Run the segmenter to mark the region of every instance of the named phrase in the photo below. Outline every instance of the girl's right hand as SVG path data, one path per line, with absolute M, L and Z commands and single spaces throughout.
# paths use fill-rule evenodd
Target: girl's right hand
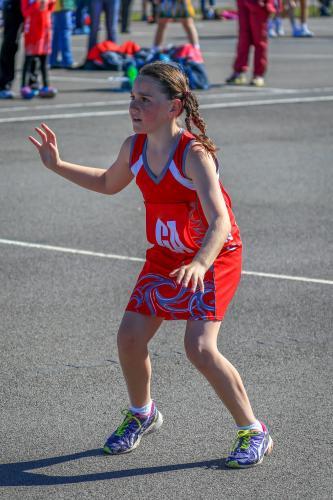
M 29 140 L 34 144 L 39 153 L 41 160 L 46 167 L 52 170 L 57 167 L 60 163 L 60 158 L 57 145 L 56 135 L 46 124 L 42 123 L 40 128 L 36 127 L 35 129 L 36 131 L 42 139 L 42 143 L 41 143 L 31 136 L 29 136 Z

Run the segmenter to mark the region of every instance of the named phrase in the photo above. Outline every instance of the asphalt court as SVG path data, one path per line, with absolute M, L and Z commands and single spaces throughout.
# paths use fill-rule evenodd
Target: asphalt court
M 115 336 L 119 323 L 146 249 L 142 200 L 134 184 L 113 198 L 82 190 L 42 168 L 26 138 L 40 121 L 46 121 L 56 131 L 62 156 L 70 161 L 106 168 L 117 154 L 119 146 L 131 129 L 127 114 L 128 94 L 117 92 L 107 79 L 108 73 L 80 71 L 51 71 L 51 81 L 60 91 L 55 101 L 17 100 L 0 102 L 1 181 L 0 221 L 2 366 L 0 495 L 6 498 L 196 498 L 258 498 L 331 498 L 330 447 L 327 435 L 331 420 L 330 384 L 332 341 L 332 153 L 333 67 L 332 62 L 333 20 L 317 19 L 310 24 L 317 37 L 308 40 L 280 39 L 271 41 L 267 87 L 261 89 L 224 87 L 223 82 L 229 73 L 235 44 L 234 23 L 199 23 L 201 43 L 213 88 L 198 94 L 208 131 L 221 149 L 222 179 L 231 196 L 244 243 L 244 276 L 220 332 L 220 350 L 239 368 L 257 415 L 269 424 L 275 444 L 274 454 L 260 467 L 250 471 L 229 471 L 222 465 L 234 436 L 233 422 L 211 389 L 186 360 L 183 347 L 184 322 L 165 322 L 151 344 L 153 371 L 153 394 L 166 420 L 160 432 L 142 441 L 139 449 L 125 457 L 105 457 L 99 452 L 105 438 L 120 421 L 127 399 L 117 357 Z M 136 22 L 136 37 L 141 45 L 149 45 L 154 27 Z M 85 37 L 73 37 L 74 53 L 78 61 L 84 54 Z M 171 25 L 168 40 L 180 44 L 183 35 L 178 25 Z

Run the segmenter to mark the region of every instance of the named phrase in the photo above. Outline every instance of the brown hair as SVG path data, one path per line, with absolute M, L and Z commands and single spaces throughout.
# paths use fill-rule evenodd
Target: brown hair
M 159 83 L 163 93 L 171 100 L 176 98 L 181 100 L 183 104 L 183 109 L 186 113 L 185 122 L 187 130 L 192 133 L 198 142 L 203 146 L 206 151 L 215 157 L 217 148 L 213 141 L 206 135 L 206 123 L 200 115 L 198 110 L 199 104 L 196 96 L 190 89 L 187 77 L 178 64 L 162 62 L 157 61 L 146 65 L 141 68 L 139 75 L 146 76 L 156 79 Z M 191 122 L 201 133 L 195 134 L 192 130 Z

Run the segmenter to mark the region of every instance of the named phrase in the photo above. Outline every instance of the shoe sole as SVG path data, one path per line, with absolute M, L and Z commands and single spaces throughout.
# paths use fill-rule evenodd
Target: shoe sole
M 110 455 L 119 455 L 128 453 L 136 449 L 139 445 L 143 436 L 155 432 L 160 429 L 163 423 L 163 416 L 158 410 L 156 418 L 152 424 L 139 436 L 137 440 L 132 447 L 126 450 L 113 452 L 108 446 L 104 446 L 103 449 L 104 453 Z
M 242 469 L 254 467 L 260 465 L 263 461 L 265 456 L 269 456 L 272 452 L 273 451 L 274 443 L 271 437 L 269 435 L 269 440 L 267 448 L 264 453 L 262 457 L 258 462 L 248 465 L 243 465 L 239 464 L 235 461 L 231 462 L 232 464 L 228 465 L 228 463 L 225 463 L 226 467 L 237 469 L 241 468 Z

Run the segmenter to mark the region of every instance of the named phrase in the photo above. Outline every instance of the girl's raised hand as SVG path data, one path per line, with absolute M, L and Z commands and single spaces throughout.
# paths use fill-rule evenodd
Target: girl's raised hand
M 191 292 L 195 292 L 198 286 L 202 294 L 204 291 L 204 277 L 207 270 L 201 263 L 193 260 L 190 264 L 182 266 L 172 271 L 168 276 L 176 278 L 176 283 L 178 284 L 182 283 L 183 288 L 184 286 L 186 289 L 191 281 Z
M 35 130 L 39 135 L 41 139 L 41 143 L 33 137 L 29 135 L 29 140 L 34 144 L 39 153 L 41 160 L 46 167 L 52 170 L 60 163 L 60 158 L 57 145 L 56 135 L 46 124 L 42 123 L 40 128 L 36 127 Z

